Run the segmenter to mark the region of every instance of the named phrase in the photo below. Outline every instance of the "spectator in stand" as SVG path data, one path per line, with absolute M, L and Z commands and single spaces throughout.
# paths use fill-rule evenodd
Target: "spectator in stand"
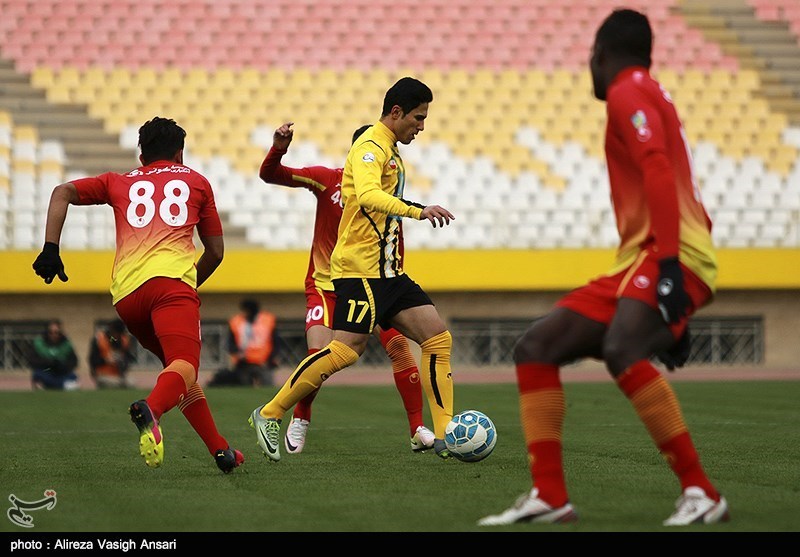
M 79 388 L 76 370 L 78 363 L 78 359 L 71 341 L 64 333 L 61 321 L 56 318 L 48 322 L 43 334 L 34 340 L 29 357 L 29 363 L 32 369 L 32 380 L 33 388 L 39 390 L 60 390 L 71 391 Z
M 90 344 L 89 363 L 91 375 L 98 389 L 117 388 L 128 388 L 133 386 L 127 376 L 129 365 L 134 361 L 135 357 L 132 351 L 132 340 L 124 324 L 119 318 L 111 322 L 105 327 L 97 331 Z
M 218 373 L 211 384 L 215 386 L 227 384 L 232 385 L 273 386 L 273 373 L 277 366 L 276 353 L 277 338 L 276 317 L 272 313 L 262 309 L 258 301 L 248 297 L 240 302 L 240 311 L 229 319 L 228 348 L 230 359 L 230 372 L 226 379 Z

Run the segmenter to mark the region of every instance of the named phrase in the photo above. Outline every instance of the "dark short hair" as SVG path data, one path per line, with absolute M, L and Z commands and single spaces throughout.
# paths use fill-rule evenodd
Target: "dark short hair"
M 351 142 L 351 144 L 355 142 L 364 132 L 372 126 L 371 124 L 367 124 L 362 126 L 354 131 Z
M 647 16 L 637 11 L 629 9 L 616 9 L 606 18 L 599 28 L 596 35 L 596 43 L 603 48 L 606 53 L 613 56 L 626 57 L 637 61 L 642 65 L 649 68 L 651 64 L 653 38 L 652 30 Z
M 258 301 L 252 298 L 248 298 L 241 301 L 240 308 L 244 311 L 253 314 L 257 314 L 260 309 L 260 305 Z
M 403 111 L 405 115 L 424 103 L 430 103 L 433 99 L 433 95 L 431 89 L 426 85 L 417 79 L 410 77 L 404 77 L 399 80 L 386 92 L 383 103 L 382 116 L 386 116 L 390 113 L 393 106 L 398 105 Z
M 186 133 L 174 120 L 160 117 L 156 117 L 143 124 L 139 129 L 139 145 L 144 163 L 148 164 L 160 160 L 172 160 L 178 151 L 184 148 Z
M 107 327 L 110 332 L 117 333 L 121 334 L 121 333 L 125 332 L 126 328 L 124 322 L 120 319 L 115 319 L 109 322 Z

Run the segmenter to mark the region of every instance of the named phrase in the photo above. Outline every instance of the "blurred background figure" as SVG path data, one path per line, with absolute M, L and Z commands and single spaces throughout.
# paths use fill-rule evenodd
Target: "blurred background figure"
M 32 384 L 34 389 L 63 390 L 71 391 L 79 388 L 76 370 L 78 363 L 78 359 L 70 339 L 64 334 L 61 321 L 57 319 L 49 321 L 42 335 L 34 340 L 28 360 L 32 370 Z
M 98 389 L 115 388 L 129 388 L 134 386 L 127 377 L 128 368 L 135 358 L 132 349 L 131 337 L 120 318 L 112 321 L 103 328 L 97 331 L 90 344 L 89 359 L 89 364 L 91 375 Z
M 275 315 L 261 308 L 259 302 L 248 297 L 240 302 L 240 311 L 229 319 L 228 348 L 230 359 L 230 368 L 217 371 L 208 386 L 237 385 L 264 386 L 273 386 L 273 374 L 277 364 L 277 332 Z

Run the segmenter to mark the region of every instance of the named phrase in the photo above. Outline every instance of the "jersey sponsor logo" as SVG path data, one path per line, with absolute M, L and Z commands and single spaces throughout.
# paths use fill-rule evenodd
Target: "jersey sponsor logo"
M 643 275 L 638 275 L 634 277 L 633 281 L 633 285 L 640 289 L 646 289 L 650 286 L 650 281 L 648 277 Z
M 652 136 L 652 132 L 647 121 L 646 116 L 642 110 L 639 110 L 631 116 L 631 122 L 636 131 L 637 139 L 642 142 L 649 140 Z
M 367 163 L 371 163 L 375 161 L 375 156 L 373 153 L 370 152 L 366 153 L 362 156 L 362 161 Z

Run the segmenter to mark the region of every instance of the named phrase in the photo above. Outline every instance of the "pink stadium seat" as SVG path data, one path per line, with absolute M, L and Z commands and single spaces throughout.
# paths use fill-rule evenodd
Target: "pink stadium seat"
M 260 46 L 257 55 L 243 58 L 250 50 L 238 48 L 231 52 L 235 67 L 301 66 L 307 63 L 320 64 L 320 55 L 311 60 L 290 51 L 284 60 L 276 56 L 276 47 L 283 37 L 291 37 L 294 48 L 308 54 L 312 48 L 328 51 L 328 63 L 341 67 L 344 58 L 361 67 L 372 67 L 376 61 L 359 62 L 352 48 L 376 29 L 387 30 L 386 22 L 392 11 L 414 8 L 424 23 L 425 33 L 379 33 L 393 38 L 393 44 L 378 44 L 384 64 L 401 65 L 397 52 L 409 55 L 420 64 L 446 68 L 457 67 L 461 62 L 453 56 L 433 57 L 435 43 L 441 36 L 459 52 L 470 48 L 478 59 L 468 63 L 502 67 L 510 63 L 517 67 L 535 67 L 540 65 L 537 49 L 562 54 L 558 61 L 551 55 L 541 64 L 546 68 L 558 66 L 584 69 L 592 35 L 585 30 L 616 4 L 611 0 L 578 0 L 567 6 L 553 1 L 483 0 L 428 1 L 423 8 L 411 0 L 398 0 L 391 4 L 359 1 L 319 0 L 313 3 L 265 0 L 197 3 L 184 0 L 178 2 L 122 0 L 99 2 L 87 0 L 69 0 L 55 7 L 55 0 L 41 0 L 36 2 L 10 2 L 1 23 L 10 32 L 0 35 L 0 47 L 5 53 L 7 45 L 36 41 L 31 34 L 54 11 L 64 15 L 58 22 L 66 21 L 71 37 L 80 37 L 84 60 L 96 59 L 111 39 L 107 28 L 132 30 L 132 35 L 115 34 L 117 42 L 124 42 L 130 47 L 125 54 L 104 52 L 101 58 L 106 65 L 113 61 L 128 68 L 151 64 L 163 67 L 174 63 L 184 68 L 196 62 L 208 68 L 227 64 L 227 56 L 208 51 L 212 58 L 201 61 L 184 53 L 197 52 L 221 31 L 239 46 L 255 44 Z M 651 2 L 636 2 L 647 9 L 659 27 L 682 38 L 689 30 L 681 16 L 669 14 L 674 1 L 655 0 Z M 135 54 L 136 45 L 152 42 L 153 33 L 164 35 L 162 56 L 148 60 Z M 67 65 L 78 54 L 56 50 L 43 60 L 38 56 L 27 60 L 25 64 L 44 63 L 56 67 Z M 730 65 L 730 59 L 706 47 L 708 61 Z M 28 3 L 33 6 L 40 18 L 29 16 Z M 131 18 L 127 15 L 133 12 L 153 15 Z M 514 46 L 496 49 L 501 40 Z M 342 34 L 331 33 L 331 28 L 346 29 Z M 680 61 L 682 68 L 691 61 Z

